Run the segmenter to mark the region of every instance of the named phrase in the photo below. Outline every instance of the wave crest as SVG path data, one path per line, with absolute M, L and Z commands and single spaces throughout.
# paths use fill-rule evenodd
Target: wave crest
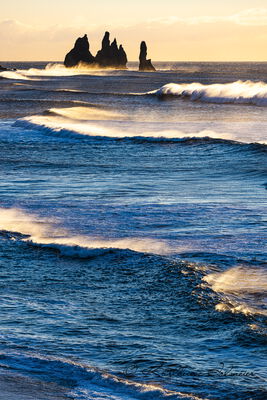
M 189 133 L 177 130 L 147 131 L 141 132 L 139 133 L 127 130 L 124 131 L 94 123 L 85 122 L 69 122 L 46 116 L 34 116 L 32 117 L 26 117 L 19 121 L 17 121 L 15 125 L 24 127 L 30 129 L 37 129 L 37 130 L 47 134 L 59 137 L 88 139 L 92 138 L 120 140 L 122 139 L 146 142 L 178 142 L 192 140 L 227 140 L 233 141 L 234 139 L 231 134 L 217 132 L 210 130 L 204 130 L 197 132 Z
M 107 238 L 79 235 L 74 235 L 67 231 L 58 227 L 58 221 L 46 218 L 41 218 L 37 216 L 23 212 L 24 211 L 14 208 L 8 209 L 0 208 L 0 231 L 12 232 L 19 233 L 19 236 L 11 236 L 12 239 L 18 239 L 32 245 L 36 246 L 45 247 L 57 250 L 61 254 L 67 256 L 83 258 L 98 256 L 115 249 L 128 250 L 145 253 L 164 254 L 168 254 L 172 251 L 165 242 L 157 240 L 144 238 Z
M 255 314 L 267 316 L 266 304 L 265 304 L 267 293 L 267 273 L 261 268 L 237 266 L 220 273 L 212 273 L 203 278 L 204 281 L 208 283 L 212 290 L 221 296 L 221 302 L 216 305 L 216 311 L 229 311 L 235 313 L 242 313 L 246 315 L 255 315 Z
M 16 121 L 14 125 L 28 129 L 37 131 L 50 136 L 72 139 L 92 139 L 103 140 L 103 138 L 113 140 L 132 140 L 138 143 L 143 142 L 190 142 L 195 143 L 195 141 L 207 142 L 212 141 L 227 141 L 251 144 L 251 143 L 266 144 L 265 136 L 263 131 L 257 131 L 255 135 L 251 135 L 251 132 L 243 129 L 236 130 L 229 126 L 229 132 L 225 131 L 225 127 L 218 124 L 214 126 L 214 129 L 206 129 L 205 123 L 196 124 L 193 128 L 190 123 L 171 123 L 167 124 L 160 121 L 143 121 L 139 119 L 135 119 L 125 113 L 110 110 L 91 105 L 87 107 L 81 106 L 76 106 L 65 108 L 55 108 L 47 110 L 41 115 L 34 115 L 25 117 Z
M 5 78 L 3 79 L 18 80 L 31 80 L 30 78 L 21 72 L 17 71 L 3 71 L 5 72 L 0 72 L 0 77 Z
M 181 84 L 169 83 L 156 90 L 148 92 L 145 94 L 156 95 L 159 97 L 170 96 L 176 96 L 184 98 L 188 98 L 192 101 L 199 101 L 215 103 L 250 104 L 260 106 L 267 106 L 267 84 L 263 82 L 241 81 L 240 80 L 235 82 L 223 84 L 216 84 L 206 85 L 196 82 L 188 84 Z
M 207 129 L 200 130 L 199 132 L 186 132 L 171 127 L 166 129 L 157 124 L 153 124 L 146 129 L 141 121 L 129 121 L 127 116 L 119 113 L 93 107 L 71 107 L 62 109 L 58 108 L 49 109 L 44 115 L 33 115 L 16 121 L 15 125 L 24 127 L 30 129 L 36 129 L 46 134 L 58 137 L 90 139 L 91 138 L 121 140 L 120 139 L 150 142 L 175 142 L 193 140 L 235 140 L 235 137 L 229 133 L 222 133 Z

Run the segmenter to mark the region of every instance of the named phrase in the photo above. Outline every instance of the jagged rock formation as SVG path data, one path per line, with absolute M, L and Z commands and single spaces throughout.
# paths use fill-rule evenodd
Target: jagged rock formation
M 127 62 L 127 56 L 121 44 L 118 48 L 116 38 L 110 45 L 109 32 L 106 32 L 102 41 L 102 48 L 97 53 L 96 57 L 93 57 L 89 50 L 89 44 L 88 39 L 86 34 L 83 38 L 78 38 L 75 43 L 74 48 L 66 55 L 64 63 L 65 67 L 73 67 L 78 65 L 81 63 L 86 64 L 92 66 L 96 66 L 106 68 L 116 68 L 125 69 Z
M 152 64 L 151 59 L 147 59 L 147 47 L 145 41 L 142 41 L 140 46 L 139 65 L 139 71 L 156 71 L 155 67 Z
M 66 56 L 64 61 L 64 65 L 67 67 L 72 67 L 76 66 L 81 63 L 89 64 L 93 64 L 95 61 L 94 57 L 92 55 L 89 50 L 89 44 L 88 39 L 86 33 L 83 38 L 78 38 L 75 43 L 74 47 Z
M 96 64 L 97 64 L 102 67 L 126 68 L 127 58 L 126 54 L 121 44 L 119 48 L 118 47 L 116 39 L 110 44 L 110 41 L 109 36 L 110 36 L 109 32 L 105 32 L 104 38 L 103 38 L 102 42 L 102 46 L 101 50 L 98 51 L 96 56 L 95 59 Z

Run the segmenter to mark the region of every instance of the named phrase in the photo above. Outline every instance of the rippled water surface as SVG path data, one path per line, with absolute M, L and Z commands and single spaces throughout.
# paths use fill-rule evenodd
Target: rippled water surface
M 267 63 L 158 63 L 156 73 L 139 73 L 133 63 L 127 71 L 65 69 L 61 64 L 22 63 L 16 65 L 17 71 L 0 72 L 0 166 L 1 170 L 0 237 L 0 283 L 1 295 L 0 388 L 3 398 L 30 400 L 53 399 L 104 400 L 163 399 L 266 400 L 266 318 L 267 314 L 266 217 Z

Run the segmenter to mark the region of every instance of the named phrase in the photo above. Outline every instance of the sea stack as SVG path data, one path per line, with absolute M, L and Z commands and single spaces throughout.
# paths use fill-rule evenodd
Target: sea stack
M 127 61 L 127 57 L 125 52 L 122 46 L 118 47 L 116 39 L 115 38 L 111 44 L 110 43 L 110 33 L 106 31 L 104 37 L 102 41 L 102 46 L 101 50 L 98 51 L 96 56 L 95 59 L 96 64 L 100 66 L 101 67 L 105 67 L 125 69 L 126 67 Z
M 142 41 L 140 46 L 139 65 L 139 71 L 156 71 L 156 70 L 151 61 L 151 59 L 147 59 L 147 49 L 146 42 L 144 41 Z
M 92 64 L 96 61 L 92 55 L 89 50 L 89 44 L 88 39 L 86 33 L 83 37 L 79 37 L 76 41 L 74 47 L 66 56 L 64 61 L 64 65 L 67 67 L 74 67 L 79 65 L 80 63 L 85 64 Z
M 83 38 L 78 38 L 75 43 L 74 48 L 66 55 L 64 63 L 65 67 L 73 67 L 77 66 L 81 64 L 87 65 L 92 67 L 111 68 L 122 69 L 126 69 L 127 60 L 127 56 L 121 44 L 118 48 L 116 38 L 110 45 L 110 33 L 106 31 L 104 37 L 102 41 L 102 48 L 97 53 L 96 58 L 91 54 L 89 50 L 89 44 L 88 39 L 86 34 Z

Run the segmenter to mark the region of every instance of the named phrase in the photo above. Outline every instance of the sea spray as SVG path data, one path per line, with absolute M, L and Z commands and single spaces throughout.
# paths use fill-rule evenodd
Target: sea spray
M 60 228 L 55 224 L 60 222 L 51 220 L 53 219 L 40 218 L 34 215 L 31 215 L 21 210 L 13 208 L 7 209 L 0 208 L 0 230 L 9 232 L 13 232 L 25 235 L 24 238 L 19 237 L 20 240 L 34 245 L 56 249 L 63 255 L 85 258 L 100 253 L 95 249 L 127 249 L 139 252 L 145 252 L 157 254 L 167 254 L 172 251 L 164 241 L 142 238 L 119 238 L 117 239 L 103 238 L 91 236 L 73 235 L 69 232 Z
M 262 268 L 258 267 L 258 268 L 239 265 L 222 272 L 209 274 L 202 279 L 207 282 L 214 292 L 218 293 L 222 301 L 216 305 L 216 311 L 230 311 L 234 313 L 241 313 L 249 315 L 255 315 L 257 314 L 267 316 L 267 311 L 265 307 L 265 302 L 267 294 L 267 272 Z

